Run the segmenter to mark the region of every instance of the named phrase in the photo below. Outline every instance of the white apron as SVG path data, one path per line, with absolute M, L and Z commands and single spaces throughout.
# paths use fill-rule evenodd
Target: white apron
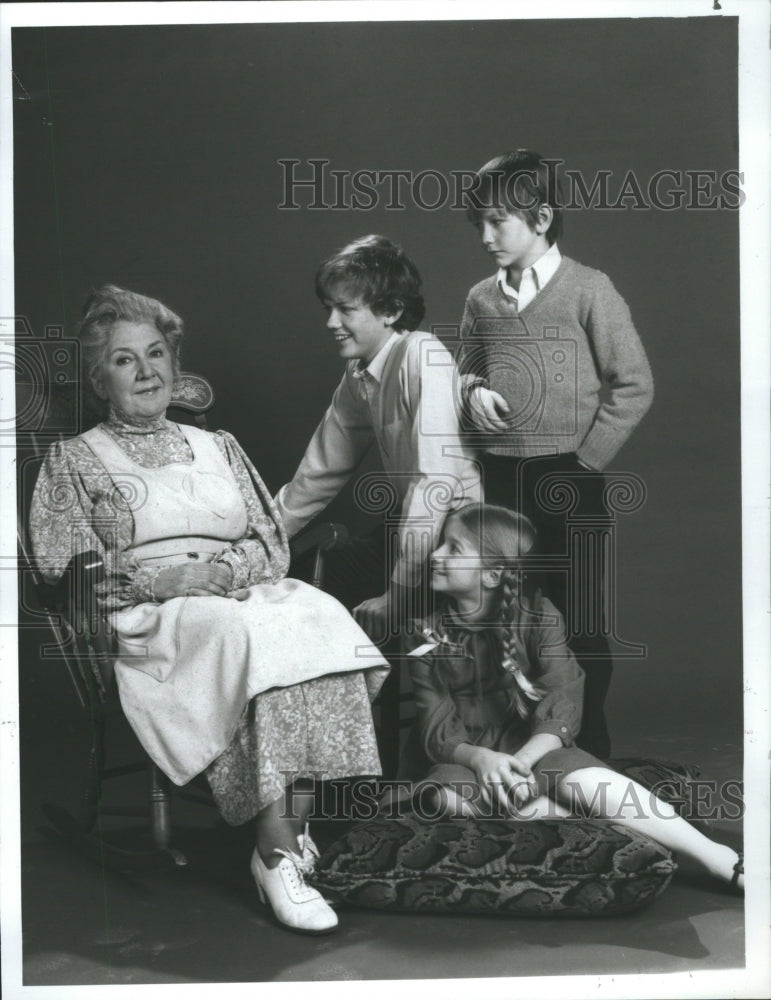
M 147 753 L 176 784 L 182 785 L 201 772 L 229 745 L 249 700 L 269 688 L 290 686 L 331 673 L 364 670 L 370 695 L 373 699 L 388 671 L 387 661 L 336 599 L 298 580 L 285 579 L 278 583 L 252 586 L 246 601 L 217 597 L 176 597 L 161 604 L 145 603 L 114 615 L 118 649 L 116 676 L 123 710 Z M 124 500 L 131 509 L 136 531 L 129 552 L 144 565 L 167 566 L 193 559 L 208 561 L 247 532 L 247 511 L 231 469 L 209 434 L 188 426 L 181 428 L 194 455 L 192 464 L 174 463 L 153 470 L 134 463 L 106 432 L 97 427 L 82 435 L 115 482 L 136 484 Z

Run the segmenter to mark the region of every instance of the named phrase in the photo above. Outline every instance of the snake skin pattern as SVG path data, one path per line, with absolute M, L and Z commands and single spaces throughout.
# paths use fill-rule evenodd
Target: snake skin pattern
M 324 852 L 312 882 L 329 897 L 363 907 L 388 910 L 522 915 L 605 916 L 630 912 L 650 903 L 667 888 L 677 865 L 667 849 L 637 833 L 606 820 L 572 819 L 523 822 L 494 820 L 458 819 L 428 822 L 409 812 L 399 817 L 378 816 L 368 822 L 358 822 Z M 631 758 L 611 762 L 612 767 L 651 789 L 685 813 L 690 799 L 687 783 L 699 774 L 697 768 L 668 761 Z

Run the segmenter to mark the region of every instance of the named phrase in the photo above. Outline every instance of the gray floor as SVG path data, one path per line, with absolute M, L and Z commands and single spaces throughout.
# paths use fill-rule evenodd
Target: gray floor
M 384 913 L 340 908 L 341 928 L 335 935 L 317 939 L 299 938 L 272 925 L 259 905 L 248 873 L 249 833 L 217 826 L 213 812 L 189 804 L 178 807 L 179 840 L 191 859 L 185 870 L 159 863 L 124 872 L 52 836 L 40 803 L 57 802 L 72 807 L 78 796 L 77 766 L 85 748 L 83 722 L 70 689 L 46 677 L 30 675 L 23 685 L 22 746 L 22 856 L 24 975 L 25 985 L 290 981 L 515 976 L 577 973 L 598 974 L 716 970 L 744 966 L 743 900 L 683 869 L 665 893 L 647 908 L 627 916 L 604 919 L 532 919 Z M 741 748 L 737 737 L 712 725 L 673 738 L 662 732 L 641 737 L 626 729 L 616 741 L 613 754 L 667 757 L 701 765 L 703 777 L 719 781 L 741 778 Z M 722 821 L 714 835 L 739 846 L 741 823 Z M 121 795 L 142 799 L 142 787 L 129 780 Z M 133 820 L 112 820 L 114 828 L 126 828 Z M 327 823 L 322 838 L 335 835 Z

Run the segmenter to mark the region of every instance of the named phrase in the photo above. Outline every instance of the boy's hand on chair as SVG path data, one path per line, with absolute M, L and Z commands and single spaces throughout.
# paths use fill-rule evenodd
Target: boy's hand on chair
M 479 385 L 470 393 L 469 404 L 474 424 L 480 430 L 492 433 L 500 433 L 506 430 L 508 426 L 506 419 L 510 413 L 510 409 L 504 398 L 498 393 Z
M 367 599 L 353 609 L 353 616 L 362 629 L 375 641 L 381 640 L 386 636 L 389 613 L 389 591 L 377 597 Z

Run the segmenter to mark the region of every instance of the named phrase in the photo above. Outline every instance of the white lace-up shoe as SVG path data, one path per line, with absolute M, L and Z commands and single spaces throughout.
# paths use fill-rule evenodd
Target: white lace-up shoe
M 337 916 L 318 891 L 305 882 L 307 867 L 300 856 L 289 850 L 276 849 L 275 854 L 281 855 L 281 860 L 275 868 L 266 867 L 256 847 L 251 858 L 251 869 L 261 901 L 268 904 L 277 921 L 288 928 L 299 932 L 311 934 L 323 934 L 331 932 L 338 924 Z

